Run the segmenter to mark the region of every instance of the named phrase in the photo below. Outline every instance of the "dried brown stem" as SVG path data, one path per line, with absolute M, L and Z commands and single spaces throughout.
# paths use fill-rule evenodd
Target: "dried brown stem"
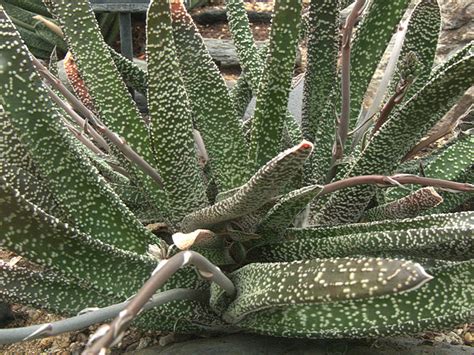
M 178 253 L 169 259 L 161 260 L 151 277 L 143 286 L 133 298 L 127 306 L 111 324 L 99 329 L 96 334 L 91 337 L 95 340 L 84 350 L 83 354 L 97 354 L 102 353 L 112 345 L 116 339 L 119 339 L 130 323 L 139 313 L 145 305 L 159 288 L 176 272 L 181 268 L 190 264 L 196 266 L 200 274 L 204 279 L 215 282 L 225 290 L 229 297 L 234 297 L 236 292 L 235 287 L 230 279 L 228 279 L 220 269 L 198 253 L 191 251 L 186 251 Z
M 351 40 L 353 29 L 365 5 L 365 0 L 357 0 L 351 12 L 347 18 L 343 30 L 341 56 L 341 88 L 342 100 L 341 115 L 338 123 L 335 143 L 333 151 L 333 163 L 342 157 L 344 152 L 344 146 L 348 135 L 350 115 L 350 85 L 350 70 L 351 48 Z
M 474 192 L 474 184 L 462 183 L 439 179 L 429 178 L 406 174 L 399 174 L 391 176 L 379 175 L 368 175 L 352 177 L 325 185 L 318 196 L 320 196 L 334 192 L 338 190 L 359 185 L 370 185 L 389 186 L 410 184 L 414 184 L 424 186 L 430 186 L 452 191 L 467 192 Z
M 444 137 L 452 133 L 459 123 L 460 122 L 470 115 L 471 115 L 474 109 L 474 105 L 471 105 L 467 111 L 459 117 L 454 117 L 454 119 L 448 121 L 443 125 L 436 131 L 425 139 L 421 141 L 410 150 L 401 161 L 404 162 L 413 158 L 417 154 L 435 142 Z
M 372 131 L 371 135 L 374 135 L 387 120 L 394 107 L 402 101 L 412 81 L 406 80 L 402 80 L 397 86 L 395 93 L 393 94 L 381 110 L 378 118 L 376 122 Z
M 94 153 L 98 155 L 102 155 L 104 153 L 91 141 L 81 132 L 74 127 L 68 122 L 65 122 L 65 125 L 72 134 L 82 143 L 89 149 Z
M 87 126 L 87 122 L 71 107 L 71 105 L 84 115 L 96 128 L 105 137 L 121 151 L 123 155 L 138 166 L 145 174 L 149 176 L 163 189 L 163 182 L 158 172 L 126 143 L 126 141 L 113 132 L 104 124 L 86 107 L 56 78 L 34 57 L 33 62 L 38 69 L 41 75 L 67 99 L 70 105 L 64 102 L 54 91 L 47 87 L 50 96 L 56 103 L 56 104 L 62 108 L 77 122 L 82 122 L 83 125 Z M 92 132 L 93 128 L 89 127 L 90 132 Z

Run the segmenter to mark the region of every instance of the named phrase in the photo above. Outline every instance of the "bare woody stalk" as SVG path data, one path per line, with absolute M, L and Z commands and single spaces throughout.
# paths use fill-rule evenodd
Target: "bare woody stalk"
M 87 123 L 83 119 L 72 107 L 76 108 L 81 113 L 85 116 L 88 121 L 95 126 L 97 130 L 121 151 L 123 155 L 138 166 L 145 174 L 149 176 L 163 189 L 163 182 L 161 177 L 157 171 L 127 144 L 125 140 L 113 132 L 86 107 L 56 78 L 37 60 L 34 58 L 33 62 L 36 66 L 38 62 L 40 66 L 40 74 L 66 98 L 70 104 L 68 104 L 61 99 L 55 92 L 48 88 L 48 92 L 50 96 L 56 104 L 66 111 L 66 113 L 72 117 L 75 122 L 82 122 L 86 125 Z M 88 128 L 92 131 L 92 128 Z
M 330 175 L 334 175 L 335 171 L 334 166 L 335 162 L 343 157 L 344 147 L 348 135 L 350 116 L 350 70 L 351 48 L 351 39 L 353 30 L 358 18 L 363 10 L 365 4 L 365 0 L 357 0 L 351 12 L 347 18 L 343 29 L 341 55 L 341 91 L 342 101 L 341 114 L 338 122 L 335 142 L 333 150 L 332 163 L 333 167 Z
M 63 333 L 80 330 L 88 327 L 92 325 L 106 321 L 115 317 L 127 307 L 129 300 L 121 303 L 102 308 L 96 309 L 85 310 L 76 316 L 54 322 L 18 328 L 6 329 L 0 329 L 0 344 L 7 344 L 24 341 L 59 335 Z M 204 291 L 188 289 L 174 289 L 161 292 L 153 296 L 149 302 L 144 305 L 143 309 L 146 310 L 159 306 L 171 301 L 188 300 L 193 300 L 205 302 L 207 299 L 207 295 Z
M 452 133 L 459 123 L 463 121 L 470 116 L 473 115 L 474 109 L 474 105 L 471 105 L 466 112 L 459 117 L 455 117 L 454 119 L 447 122 L 438 129 L 438 130 L 428 137 L 420 142 L 415 146 L 405 156 L 401 161 L 404 162 L 413 158 L 417 154 L 435 142 L 444 137 Z
M 234 297 L 236 292 L 235 287 L 232 282 L 220 269 L 198 253 L 191 251 L 183 251 L 168 259 L 161 260 L 157 267 L 153 272 L 151 277 L 138 292 L 123 311 L 114 320 L 110 325 L 106 325 L 101 328 L 91 337 L 89 346 L 84 350 L 83 354 L 100 354 L 107 350 L 118 338 L 119 340 L 132 320 L 142 311 L 144 306 L 159 288 L 163 286 L 168 279 L 181 268 L 188 265 L 192 265 L 196 266 L 200 275 L 205 279 L 216 283 L 223 288 L 229 297 Z
M 408 184 L 412 184 L 424 186 L 430 186 L 456 192 L 474 192 L 474 184 L 462 183 L 439 179 L 430 178 L 407 174 L 399 174 L 391 176 L 379 175 L 365 175 L 353 177 L 338 181 L 325 185 L 318 196 L 320 196 L 334 192 L 338 190 L 359 185 L 399 186 Z
M 63 95 L 73 108 L 86 117 L 88 117 L 90 111 L 63 85 L 61 81 L 57 78 L 36 58 L 32 56 L 32 63 L 37 69 L 40 74 L 48 83 L 59 91 Z M 107 143 L 102 136 L 91 127 L 89 127 L 88 132 L 97 144 L 103 149 L 107 152 L 109 152 L 110 148 Z M 75 115 L 74 117 L 70 117 L 80 126 L 85 127 L 87 122 L 79 115 Z
M 388 119 L 390 114 L 395 106 L 401 103 L 408 89 L 412 82 L 412 79 L 402 79 L 397 85 L 394 93 L 387 102 L 381 110 L 378 118 L 372 131 L 371 135 L 374 135 L 380 128 Z

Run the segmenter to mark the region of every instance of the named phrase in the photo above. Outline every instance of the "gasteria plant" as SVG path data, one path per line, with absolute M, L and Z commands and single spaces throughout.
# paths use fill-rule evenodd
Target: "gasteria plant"
M 312 0 L 307 20 L 308 62 L 304 85 L 303 112 L 300 125 L 287 110 L 302 9 L 301 0 L 277 0 L 275 4 L 269 44 L 260 52 L 254 44 L 242 0 L 227 0 L 229 24 L 244 73 L 229 91 L 190 17 L 180 1 L 152 0 L 147 15 L 147 72 L 108 50 L 88 1 L 45 0 L 62 30 L 79 73 L 74 81 L 93 100 L 85 105 L 54 77 L 55 62 L 49 70 L 29 53 L 9 16 L 0 11 L 1 155 L 1 245 L 44 267 L 35 271 L 0 263 L 0 293 L 2 298 L 70 315 L 91 307 L 103 307 L 123 301 L 136 293 L 152 273 L 175 271 L 171 259 L 183 266 L 194 260 L 201 273 L 185 267 L 172 275 L 157 295 L 172 301 L 143 313 L 134 323 L 139 328 L 184 332 L 237 330 L 289 337 L 362 337 L 414 332 L 452 326 L 467 319 L 473 310 L 473 212 L 452 212 L 472 196 L 474 141 L 469 131 L 455 135 L 450 143 L 422 157 L 412 150 L 472 83 L 474 71 L 471 43 L 437 67 L 432 68 L 441 21 L 437 1 L 421 0 L 412 11 L 407 0 L 357 2 L 340 30 L 340 12 L 350 1 Z M 371 80 L 397 25 L 407 11 L 409 15 L 395 35 L 397 43 L 381 87 L 382 95 L 368 121 L 362 103 Z M 129 92 L 130 87 L 148 96 L 148 116 L 142 117 Z M 242 123 L 243 113 L 254 94 L 257 106 L 251 119 Z M 209 276 L 218 273 L 196 251 L 226 272 L 222 279 Z M 31 337 L 55 333 L 53 324 L 37 330 Z M 159 226 L 153 233 L 143 225 L 151 222 Z M 171 257 L 177 249 L 194 251 Z M 210 286 L 204 280 L 210 278 L 218 283 Z M 402 164 L 407 154 L 416 157 Z

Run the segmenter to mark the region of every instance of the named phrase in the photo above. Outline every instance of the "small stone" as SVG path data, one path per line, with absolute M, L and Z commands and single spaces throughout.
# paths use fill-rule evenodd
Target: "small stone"
M 131 351 L 137 350 L 138 346 L 139 346 L 139 342 L 135 342 L 131 344 L 126 347 L 126 352 L 130 352 Z
M 86 334 L 82 333 L 78 333 L 76 336 L 76 342 L 80 343 L 84 343 L 85 344 L 88 340 L 88 336 Z
M 43 312 L 36 310 L 38 311 L 33 311 L 32 316 L 31 314 L 31 318 L 32 322 L 35 322 L 41 317 L 42 313 Z
M 136 350 L 144 349 L 146 347 L 150 345 L 151 341 L 152 340 L 148 337 L 143 337 L 145 338 L 141 338 L 137 347 Z
M 40 340 L 39 345 L 41 349 L 48 349 L 53 343 L 53 338 L 49 337 L 50 338 L 45 338 Z

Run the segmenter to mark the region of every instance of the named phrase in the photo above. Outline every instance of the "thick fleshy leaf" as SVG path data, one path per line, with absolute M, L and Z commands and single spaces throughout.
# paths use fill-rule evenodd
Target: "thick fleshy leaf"
M 288 102 L 288 96 L 291 86 L 293 70 L 295 61 L 302 2 L 298 0 L 282 0 L 275 3 L 267 58 L 258 89 L 256 105 L 252 126 L 249 157 L 256 170 L 267 162 L 279 152 Z
M 462 182 L 474 183 L 473 173 L 474 149 L 474 135 L 461 133 L 456 140 L 432 159 L 423 170 L 426 176 L 434 178 L 438 178 Z M 437 207 L 425 212 L 428 213 L 441 213 L 450 212 L 472 196 L 470 193 L 461 193 L 447 192 L 439 191 L 444 200 L 442 204 Z M 384 195 L 388 201 L 393 201 L 394 199 L 401 198 L 407 194 L 410 190 L 398 188 L 392 188 Z M 407 188 L 416 188 L 416 186 L 406 187 Z
M 408 98 L 413 94 L 419 91 L 426 83 L 432 70 L 439 36 L 441 28 L 441 17 L 439 5 L 436 0 L 422 0 L 416 6 L 411 16 L 403 45 L 399 58 L 403 59 L 408 53 L 413 52 L 416 56 L 418 65 L 416 79 L 409 87 L 405 97 Z M 391 90 L 388 96 L 392 96 L 396 84 L 399 78 L 394 76 Z
M 258 50 L 254 41 L 243 0 L 226 0 L 227 15 L 229 20 L 229 27 L 236 49 L 245 79 L 251 89 L 254 96 L 258 95 L 258 92 L 263 80 L 263 72 L 265 64 L 264 58 L 268 50 L 267 45 Z M 295 121 L 294 117 L 286 109 L 286 113 L 282 117 L 284 121 L 286 132 L 282 129 L 281 133 L 286 133 L 289 137 L 292 145 L 296 144 L 302 139 L 302 135 L 300 127 Z M 294 58 L 294 53 L 289 50 L 290 55 Z M 298 12 L 297 19 L 292 19 L 299 21 L 300 15 Z M 252 125 L 250 119 L 248 122 L 250 128 Z M 244 100 L 247 93 L 244 90 Z M 289 51 L 285 47 L 282 51 Z M 272 57 L 266 56 L 269 61 Z M 277 149 L 276 153 L 282 149 Z M 275 155 L 270 155 L 269 159 Z M 280 32 L 280 35 L 286 35 Z M 257 166 L 255 170 L 261 167 Z M 292 33 L 289 37 L 293 37 Z M 279 79 L 283 81 L 283 77 Z
M 8 301 L 45 309 L 51 312 L 66 315 L 74 315 L 85 308 L 94 307 L 103 307 L 108 306 L 113 303 L 122 301 L 121 297 L 115 297 L 112 295 L 104 295 L 91 288 L 84 282 L 73 281 L 51 271 L 33 271 L 27 268 L 15 266 L 11 266 L 6 262 L 0 260 L 0 297 Z
M 3 227 L 5 232 L 1 241 L 3 246 L 43 266 L 51 267 L 73 279 L 83 279 L 100 290 L 127 297 L 140 288 L 149 277 L 156 266 L 157 262 L 148 256 L 138 254 L 119 249 L 105 243 L 96 240 L 49 215 L 25 199 L 7 184 L 2 182 L 0 190 L 0 207 L 4 222 Z M 187 270 L 181 270 L 162 288 L 184 287 L 195 288 L 201 286 L 203 282 L 194 273 Z
M 393 172 L 404 156 L 450 108 L 461 94 L 472 85 L 472 77 L 474 77 L 474 55 L 471 44 L 462 50 L 463 54 L 460 59 L 442 70 L 435 71 L 426 85 L 404 105 L 393 113 L 390 118 L 372 138 L 369 144 L 349 171 L 346 177 L 370 174 L 389 174 Z M 326 206 L 318 215 L 318 223 L 323 225 L 347 223 L 357 221 L 374 195 L 375 188 L 370 186 L 359 186 L 345 189 L 332 194 Z
M 156 167 L 150 144 L 149 136 L 145 123 L 119 73 L 112 58 L 109 46 L 105 43 L 100 31 L 95 15 L 91 9 L 89 1 L 83 0 L 73 3 L 60 0 L 54 0 L 50 2 L 55 14 L 58 18 L 78 70 L 78 75 L 85 85 L 86 93 L 91 96 L 93 108 L 98 112 L 101 119 L 113 132 L 117 134 L 139 155 L 153 167 Z M 159 185 L 155 183 L 153 179 L 143 173 L 132 164 L 127 163 L 120 153 L 116 152 L 117 158 L 124 162 L 125 168 L 130 172 L 135 183 L 148 191 L 150 197 L 159 208 L 166 210 L 167 201 L 164 193 Z M 81 34 L 86 31 L 90 34 L 87 41 L 83 41 Z
M 399 219 L 415 217 L 421 214 L 427 210 L 429 210 L 443 202 L 443 198 L 438 194 L 434 188 L 430 187 L 426 187 L 415 191 L 412 193 L 402 198 L 367 210 L 362 217 L 362 221 L 369 221 L 389 219 Z
M 103 122 L 113 131 L 125 139 L 130 146 L 150 164 L 154 162 L 149 145 L 147 130 L 139 112 L 118 71 L 114 64 L 109 48 L 104 41 L 94 14 L 88 0 L 80 0 L 73 3 L 62 0 L 52 0 L 51 2 L 67 41 L 80 74 L 93 100 L 94 106 L 98 111 Z M 82 40 L 84 32 L 88 32 L 87 41 Z
M 0 80 L 2 84 L 1 103 L 10 118 L 16 132 L 21 132 L 20 138 L 22 143 L 28 150 L 37 165 L 43 179 L 47 181 L 51 191 L 67 212 L 68 216 L 80 230 L 108 243 L 126 249 L 144 252 L 146 248 L 146 239 L 151 235 L 134 217 L 102 179 L 98 176 L 97 172 L 76 148 L 72 138 L 62 125 L 60 115 L 55 111 L 38 75 L 33 68 L 26 47 L 22 46 L 18 34 L 4 12 L 0 12 L 0 47 L 4 60 L 0 69 Z M 100 223 L 90 216 L 100 216 Z
M 468 226 L 474 224 L 474 212 L 467 211 L 464 212 L 423 216 L 399 220 L 392 220 L 363 223 L 350 224 L 326 227 L 291 228 L 287 229 L 286 236 L 288 240 L 303 238 L 312 238 L 316 239 L 339 236 L 371 232 L 388 231 L 400 231 L 408 229 L 429 228 L 436 228 L 434 227 L 446 228 L 460 226 Z
M 146 71 L 141 68 L 136 64 L 120 54 L 115 51 L 114 49 L 110 48 L 110 52 L 115 65 L 125 83 L 130 86 L 134 89 L 145 95 L 147 94 L 148 80 Z
M 242 185 L 250 176 L 247 159 L 243 158 L 247 155 L 247 149 L 240 120 L 236 115 L 228 89 L 217 67 L 205 46 L 202 38 L 193 22 L 191 16 L 187 13 L 183 3 L 173 3 L 172 9 L 173 33 L 180 65 L 180 68 L 191 105 L 195 124 L 203 138 L 206 150 L 209 156 L 212 175 L 220 191 L 228 190 Z
M 212 225 L 240 217 L 249 214 L 262 206 L 272 198 L 278 195 L 280 191 L 297 172 L 311 152 L 313 147 L 311 143 L 305 141 L 298 145 L 281 153 L 265 165 L 244 185 L 231 196 L 222 200 L 207 208 L 195 212 L 189 215 L 184 218 L 181 227 L 186 232 L 190 232 L 197 228 L 206 228 Z
M 201 177 L 192 133 L 193 125 L 189 102 L 180 71 L 178 59 L 173 36 L 169 2 L 162 0 L 153 0 L 149 6 L 147 21 L 147 53 L 149 84 L 148 91 L 148 103 L 151 114 L 150 121 L 150 130 L 153 149 L 156 156 L 158 169 L 164 181 L 164 186 L 168 196 L 172 210 L 170 218 L 174 221 L 179 221 L 188 213 L 206 205 L 205 189 Z M 175 176 L 180 176 L 179 180 Z
M 329 101 L 333 101 L 332 92 L 337 84 L 337 62 L 339 47 L 340 1 L 324 0 L 312 0 L 309 11 L 308 36 L 308 62 L 305 77 L 302 116 L 302 130 L 305 138 L 317 145 L 317 153 L 308 159 L 312 166 L 310 170 L 311 179 L 320 183 L 324 183 L 322 179 L 326 176 L 331 160 L 335 128 L 335 120 L 333 116 L 325 112 Z
M 336 259 L 307 260 L 283 263 L 250 264 L 234 272 L 230 276 L 237 289 L 237 295 L 223 313 L 223 318 L 228 322 L 237 323 L 249 315 L 271 309 L 284 309 L 289 306 L 316 304 L 375 297 L 383 295 L 410 291 L 418 288 L 431 279 L 420 265 L 409 261 L 399 260 L 364 258 L 358 259 L 342 258 Z M 211 295 L 211 304 L 221 307 L 223 292 Z
M 250 256 L 253 260 L 258 254 L 259 260 L 274 261 L 282 261 L 317 258 L 341 257 L 362 255 L 367 256 L 391 255 L 408 257 L 412 256 L 436 258 L 441 258 L 447 260 L 467 260 L 474 257 L 474 226 L 471 221 L 466 224 L 453 227 L 437 227 L 371 232 L 322 238 L 300 238 L 274 245 L 255 249 Z M 287 237 L 292 237 L 290 232 Z
M 362 102 L 367 89 L 379 63 L 397 25 L 401 19 L 410 2 L 409 0 L 402 0 L 384 1 L 376 0 L 370 2 L 360 25 L 356 32 L 352 45 L 351 64 L 351 95 L 350 99 L 351 115 L 351 128 L 355 128 Z
M 51 17 L 51 15 L 46 7 L 40 0 L 3 0 L 4 3 L 7 3 L 15 5 L 29 11 L 34 13 L 37 14 L 48 17 Z
M 273 242 L 281 238 L 284 233 L 286 228 L 291 225 L 297 215 L 304 210 L 309 203 L 319 194 L 323 187 L 324 186 L 314 185 L 295 190 L 282 197 L 277 203 L 261 220 L 257 227 L 257 232 L 262 235 L 262 239 L 259 239 L 258 244 L 264 243 L 264 244 Z
M 239 327 L 248 331 L 277 336 L 292 337 L 321 338 L 351 338 L 393 336 L 397 334 L 413 333 L 447 327 L 453 327 L 468 320 L 472 313 L 474 289 L 472 281 L 472 275 L 474 271 L 474 263 L 470 261 L 429 271 L 435 278 L 415 291 L 366 299 L 352 300 L 329 303 L 306 305 L 288 305 L 284 307 L 267 309 L 249 316 L 242 321 L 238 323 Z

